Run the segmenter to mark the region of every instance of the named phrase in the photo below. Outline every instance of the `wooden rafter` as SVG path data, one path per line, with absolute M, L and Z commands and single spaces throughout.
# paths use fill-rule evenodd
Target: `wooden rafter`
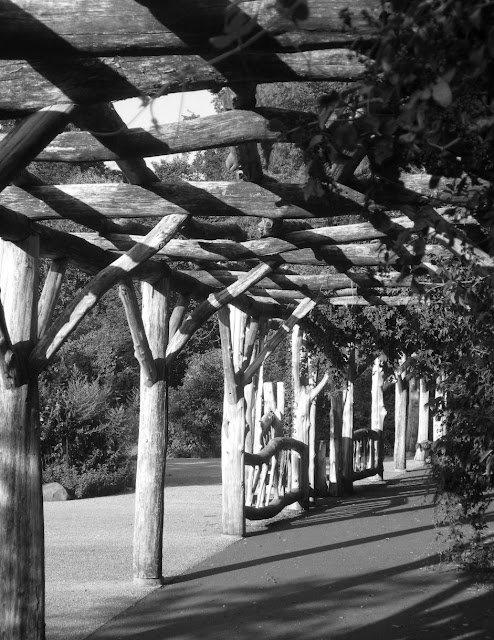
M 257 371 L 262 365 L 266 357 L 275 350 L 278 345 L 289 335 L 292 328 L 302 319 L 316 306 L 316 302 L 310 298 L 306 298 L 299 303 L 297 307 L 286 321 L 282 325 L 278 330 L 263 346 L 255 360 L 248 366 L 243 375 L 243 384 L 248 384 Z
M 157 371 L 154 360 L 148 341 L 134 287 L 131 280 L 119 284 L 119 295 L 123 304 L 133 342 L 135 356 L 139 363 L 144 374 L 144 382 L 147 386 L 151 386 L 157 381 Z
M 29 42 L 40 58 L 53 54 L 65 55 L 76 52 L 96 56 L 146 53 L 150 55 L 163 52 L 184 54 L 214 49 L 208 39 L 222 33 L 224 28 L 224 5 L 213 0 L 187 0 L 180 3 L 160 3 L 153 5 L 125 0 L 73 0 L 70 4 L 39 0 L 34 4 L 28 0 L 11 0 L 0 7 L 0 50 L 3 55 L 21 54 L 23 43 Z M 373 27 L 363 14 L 363 10 L 378 17 L 381 9 L 377 0 L 355 0 L 352 6 L 352 29 L 348 30 L 341 13 L 348 6 L 344 0 L 307 0 L 307 19 L 297 21 L 297 25 L 280 14 L 275 14 L 269 5 L 252 1 L 242 2 L 239 13 L 256 21 L 257 28 L 265 31 L 268 44 L 276 46 L 278 50 L 303 50 L 307 44 L 313 49 L 315 41 L 322 48 L 340 46 L 373 35 Z M 265 41 L 257 41 L 256 46 L 265 46 Z
M 166 364 L 169 365 L 184 347 L 198 328 L 203 325 L 205 321 L 221 308 L 230 303 L 237 297 L 243 293 L 247 292 L 252 285 L 276 268 L 277 262 L 273 264 L 269 263 L 262 263 L 249 272 L 245 274 L 234 283 L 218 293 L 210 294 L 206 300 L 200 304 L 175 333 L 173 337 L 170 341 L 167 349 Z
M 219 70 L 197 55 L 183 56 L 156 55 L 150 58 L 145 56 L 88 57 L 84 58 L 66 57 L 47 59 L 36 65 L 22 60 L 0 60 L 0 113 L 13 114 L 37 110 L 47 104 L 68 101 L 83 105 L 140 97 L 147 103 L 147 97 L 160 91 L 168 93 L 206 89 L 217 90 L 233 82 L 265 82 L 321 80 L 342 82 L 357 79 L 365 70 L 365 59 L 353 50 L 340 48 L 323 51 L 314 51 L 298 53 L 284 53 L 243 51 L 241 57 L 234 56 Z
M 38 337 L 40 337 L 45 333 L 49 326 L 58 300 L 63 281 L 63 278 L 68 265 L 68 258 L 62 258 L 57 260 L 53 260 L 50 265 L 38 303 Z
M 34 371 L 42 370 L 67 338 L 106 292 L 119 281 L 129 276 L 143 263 L 160 250 L 170 239 L 185 221 L 186 215 L 177 215 L 165 218 L 139 243 L 100 272 L 74 299 L 57 319 L 36 346 L 30 357 L 30 365 Z
M 305 199 L 302 184 L 281 184 L 267 181 L 261 186 L 246 182 L 204 182 L 155 183 L 144 188 L 140 186 L 114 183 L 73 185 L 33 186 L 29 188 L 29 194 L 17 187 L 7 187 L 0 195 L 0 205 L 10 208 L 36 221 L 66 218 L 69 210 L 72 219 L 81 224 L 91 223 L 94 216 L 113 218 L 160 218 L 164 215 L 186 212 L 198 216 L 208 215 L 235 217 L 248 215 L 259 218 L 281 219 L 288 218 L 305 219 L 338 215 L 358 215 L 364 212 L 365 197 L 358 203 L 336 194 L 323 198 Z
M 17 124 L 0 143 L 0 190 L 4 189 L 18 172 L 24 169 L 39 153 L 66 125 L 69 121 L 69 116 L 76 108 L 74 104 L 65 102 L 47 107 L 43 107 L 36 113 Z
M 225 240 L 212 241 L 176 240 L 171 242 L 159 252 L 158 256 L 171 260 L 182 260 L 202 262 L 218 262 L 255 259 L 265 259 L 276 256 L 288 264 L 325 265 L 338 265 L 347 269 L 353 266 L 366 266 L 393 265 L 400 261 L 402 257 L 380 242 L 365 244 L 347 244 L 335 245 L 330 242 L 314 248 L 300 248 L 297 244 L 278 238 L 266 238 L 259 240 L 253 240 L 241 243 Z M 110 234 L 104 239 L 94 234 L 81 233 L 74 235 L 109 251 L 126 251 L 135 243 L 140 241 L 142 237 Z M 443 257 L 448 253 L 444 248 L 436 245 L 427 245 L 425 249 L 425 260 Z M 409 249 L 405 244 L 403 250 Z M 414 254 L 410 252 L 410 260 Z M 303 241 L 302 246 L 308 244 Z

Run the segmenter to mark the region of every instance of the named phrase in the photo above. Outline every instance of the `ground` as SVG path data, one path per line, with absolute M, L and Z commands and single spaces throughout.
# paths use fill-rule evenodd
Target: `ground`
M 57 557 L 53 525 L 47 512 L 48 546 L 48 640 L 81 638 L 98 627 L 91 640 L 130 639 L 157 640 L 234 639 L 333 640 L 374 639 L 411 640 L 415 638 L 465 640 L 494 638 L 493 592 L 489 584 L 483 584 L 449 566 L 441 565 L 433 520 L 432 496 L 426 474 L 422 469 L 396 475 L 387 464 L 386 485 L 358 483 L 354 497 L 334 500 L 307 514 L 280 518 L 277 522 L 251 523 L 248 538 L 234 542 L 220 534 L 220 505 L 219 462 L 182 460 L 169 462 L 165 500 L 167 527 L 164 562 L 173 583 L 148 594 L 131 585 L 132 495 L 60 504 L 73 509 L 70 539 L 60 533 L 61 553 Z M 80 518 L 75 512 L 85 508 L 83 535 Z

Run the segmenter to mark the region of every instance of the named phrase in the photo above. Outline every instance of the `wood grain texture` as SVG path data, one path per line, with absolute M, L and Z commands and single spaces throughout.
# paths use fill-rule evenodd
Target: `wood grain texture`
M 49 144 L 39 152 L 36 159 L 41 162 L 61 162 L 104 161 L 144 157 L 150 157 L 233 145 L 249 141 L 268 141 L 275 142 L 282 139 L 289 142 L 297 138 L 284 134 L 288 129 L 279 117 L 273 123 L 266 117 L 250 111 L 240 110 L 211 115 L 196 119 L 161 125 L 157 127 L 126 129 L 116 123 L 110 126 L 93 119 L 90 123 L 86 122 L 87 131 L 72 131 L 61 133 Z M 96 132 L 103 132 L 104 136 L 98 136 Z M 0 141 L 7 135 L 1 134 Z
M 61 185 L 29 187 L 29 192 L 15 186 L 6 188 L 0 195 L 1 205 L 37 221 L 68 218 L 76 222 L 90 226 L 102 218 L 160 218 L 165 215 L 187 212 L 195 216 L 209 215 L 235 217 L 249 215 L 254 217 L 271 219 L 329 217 L 336 215 L 357 215 L 363 212 L 362 206 L 337 195 L 306 200 L 303 193 L 303 184 L 282 184 L 266 181 L 261 186 L 246 182 L 206 182 L 156 183 L 145 189 L 141 186 L 111 183 L 103 184 Z
M 44 543 L 39 436 L 40 432 L 37 379 L 32 375 L 19 382 L 18 386 L 9 389 L 2 387 L 0 395 L 0 524 L 0 636 L 10 640 L 44 640 Z M 30 237 L 18 247 L 10 243 L 0 241 L 0 287 L 6 322 L 11 339 L 20 361 L 24 362 L 37 336 L 38 246 L 37 237 Z
M 222 456 L 222 534 L 240 536 L 245 535 L 245 473 L 244 466 L 246 419 L 246 410 L 243 385 L 237 381 L 238 367 L 234 364 L 243 361 L 243 339 L 247 316 L 233 307 L 223 307 L 219 310 L 218 315 L 225 380 L 224 403 L 224 409 L 221 444 Z
M 291 332 L 294 326 L 311 311 L 316 306 L 316 302 L 309 298 L 305 298 L 298 304 L 296 308 L 287 320 L 282 325 L 274 335 L 264 344 L 255 360 L 248 366 L 243 375 L 243 381 L 246 385 L 262 365 L 264 361 Z
M 427 382 L 424 378 L 420 378 L 419 385 L 419 419 L 417 439 L 417 447 L 414 458 L 417 461 L 424 461 L 426 457 L 426 452 L 424 448 L 421 444 L 429 440 L 429 428 L 430 416 L 429 405 L 430 391 L 428 387 Z
M 239 243 L 227 240 L 207 241 L 185 240 L 174 240 L 157 253 L 157 257 L 169 260 L 185 260 L 199 262 L 226 262 L 240 260 L 277 258 L 288 264 L 339 265 L 348 268 L 352 266 L 361 266 L 396 265 L 402 258 L 380 242 L 365 244 L 349 244 L 335 245 L 329 244 L 315 248 L 299 248 L 296 244 L 277 238 L 265 238 Z M 73 235 L 108 251 L 127 251 L 137 242 L 142 240 L 142 236 L 127 236 L 111 234 L 104 238 L 91 234 L 78 233 Z M 423 261 L 429 261 L 449 254 L 446 249 L 436 245 L 427 245 Z M 406 245 L 402 251 L 407 252 Z M 410 260 L 414 259 L 410 252 Z
M 54 311 L 59 298 L 65 272 L 68 265 L 68 259 L 62 258 L 57 260 L 53 260 L 50 265 L 45 280 L 38 304 L 38 337 L 41 337 L 46 331 L 51 322 Z
M 346 387 L 344 391 L 342 421 L 342 476 L 343 490 L 347 493 L 353 493 L 353 438 L 354 416 L 354 383 L 356 371 L 355 370 L 355 350 L 351 348 L 349 353 L 347 373 Z
M 146 386 L 152 386 L 157 380 L 157 372 L 156 367 L 152 353 L 150 349 L 135 290 L 132 281 L 130 280 L 119 284 L 119 296 L 123 304 L 134 347 L 134 354 L 140 365 L 141 369 L 141 375 Z
M 32 49 L 45 56 L 57 54 L 72 55 L 77 53 L 106 54 L 129 54 L 145 51 L 149 53 L 168 52 L 215 51 L 208 39 L 224 32 L 225 4 L 216 0 L 182 0 L 175 2 L 119 0 L 3 0 L 0 4 L 0 53 L 4 56 L 23 55 L 23 43 L 29 42 Z M 357 37 L 371 36 L 374 28 L 359 9 L 364 9 L 377 17 L 380 12 L 380 4 L 374 0 L 358 0 L 352 4 L 352 28 L 344 23 L 340 13 L 349 5 L 343 0 L 307 0 L 308 14 L 306 19 L 294 22 L 280 15 L 264 2 L 243 0 L 239 5 L 241 14 L 256 20 L 257 28 L 265 31 L 266 37 L 256 43 L 257 47 L 267 46 L 303 50 L 304 46 L 336 46 L 351 42 Z
M 20 122 L 0 141 L 0 190 L 4 189 L 18 172 L 24 169 L 39 153 L 68 123 L 70 114 L 76 109 L 75 105 L 63 103 L 44 108 Z
M 325 51 L 313 51 L 302 53 L 282 53 L 245 51 L 229 58 L 216 68 L 198 55 L 176 55 L 91 57 L 83 58 L 64 57 L 42 58 L 26 61 L 21 59 L 0 61 L 0 113 L 2 117 L 38 110 L 48 104 L 70 102 L 83 105 L 114 101 L 134 97 L 142 97 L 144 104 L 151 95 L 206 89 L 217 90 L 234 82 L 321 81 L 345 81 L 354 80 L 363 74 L 365 69 L 364 58 L 350 49 L 333 49 Z
M 165 472 L 168 428 L 167 399 L 168 387 L 164 362 L 168 335 L 169 297 L 168 282 L 164 279 L 154 285 L 142 283 L 142 297 L 144 329 L 147 336 L 151 353 L 155 363 L 157 377 L 153 386 L 148 386 L 147 376 L 141 376 L 140 394 L 140 407 L 135 506 L 133 574 L 135 584 L 162 584 L 163 533 Z
M 41 370 L 55 354 L 66 339 L 106 292 L 119 281 L 131 275 L 140 265 L 158 252 L 170 239 L 185 221 L 186 216 L 182 215 L 163 218 L 150 233 L 126 253 L 100 272 L 74 299 L 57 319 L 36 346 L 30 357 L 30 366 L 34 372 Z
M 406 432 L 407 416 L 408 394 L 407 384 L 402 373 L 397 373 L 395 385 L 395 434 L 394 457 L 394 462 L 396 470 L 402 470 L 406 469 Z
M 276 268 L 277 263 L 262 263 L 249 272 L 245 274 L 234 283 L 217 293 L 212 294 L 195 309 L 175 333 L 168 346 L 166 356 L 166 364 L 169 366 L 185 346 L 194 334 L 213 314 L 221 308 L 230 303 L 238 296 L 246 292 L 259 280 Z

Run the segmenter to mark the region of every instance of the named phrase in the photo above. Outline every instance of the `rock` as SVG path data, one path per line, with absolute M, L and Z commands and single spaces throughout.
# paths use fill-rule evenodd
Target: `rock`
M 44 484 L 42 488 L 43 490 L 43 501 L 66 501 L 71 499 L 69 494 L 67 490 L 60 484 L 56 482 L 51 482 L 53 483 Z

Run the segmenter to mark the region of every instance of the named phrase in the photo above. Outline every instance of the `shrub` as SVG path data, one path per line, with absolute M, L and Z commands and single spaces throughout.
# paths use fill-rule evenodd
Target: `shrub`
M 169 410 L 169 455 L 179 457 L 204 457 L 219 456 L 221 449 L 221 429 L 223 414 L 223 375 L 221 357 L 221 351 L 217 349 L 212 349 L 204 353 L 195 355 L 189 359 L 182 385 L 175 389 L 170 389 Z
M 126 460 L 121 462 L 121 466 L 114 466 L 110 464 L 102 464 L 94 468 L 88 467 L 80 469 L 62 464 L 48 465 L 43 471 L 43 482 L 58 482 L 75 498 L 89 498 L 115 494 L 133 488 L 134 482 L 134 475 L 130 462 Z

